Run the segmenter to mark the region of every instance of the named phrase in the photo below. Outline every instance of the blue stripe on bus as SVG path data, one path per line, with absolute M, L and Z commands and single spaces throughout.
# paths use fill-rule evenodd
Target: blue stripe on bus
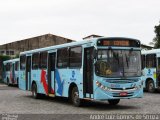
M 61 81 L 60 75 L 57 69 L 56 72 L 56 79 L 58 86 L 57 93 L 61 95 L 62 97 L 63 91 L 63 87 L 64 81 Z

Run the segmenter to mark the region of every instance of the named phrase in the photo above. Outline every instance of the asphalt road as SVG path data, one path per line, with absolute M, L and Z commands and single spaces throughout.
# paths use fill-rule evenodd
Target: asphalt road
M 107 101 L 105 102 L 88 102 L 84 103 L 82 107 L 75 107 L 67 101 L 69 100 L 65 98 L 56 98 L 42 97 L 42 99 L 33 99 L 30 92 L 28 92 L 20 90 L 16 87 L 9 87 L 5 85 L 1 84 L 0 85 L 0 114 L 40 114 L 38 115 L 45 114 L 49 114 L 53 115 L 54 114 L 59 115 L 60 119 L 64 118 L 63 117 L 63 114 L 68 114 L 72 115 L 77 114 L 83 114 L 86 118 L 89 117 L 85 114 L 156 114 L 160 114 L 160 93 L 144 93 L 144 97 L 142 98 L 129 99 L 121 100 L 119 104 L 116 106 L 110 106 Z M 74 117 L 74 116 L 70 118 L 76 119 Z

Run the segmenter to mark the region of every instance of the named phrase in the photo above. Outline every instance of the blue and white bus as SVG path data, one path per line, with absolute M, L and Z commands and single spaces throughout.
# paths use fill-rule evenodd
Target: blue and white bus
M 140 41 L 135 39 L 126 38 L 118 37 L 103 37 L 99 38 L 95 38 L 91 40 L 87 40 L 59 45 L 28 51 L 22 52 L 20 54 L 20 70 L 19 79 L 20 77 L 19 85 L 21 89 L 31 91 L 34 98 L 38 98 L 42 94 L 54 97 L 57 96 L 70 98 L 74 105 L 77 106 L 81 105 L 82 100 L 86 99 L 93 100 L 108 100 L 109 104 L 115 105 L 119 103 L 120 99 L 141 98 L 143 95 L 143 82 L 141 79 L 141 56 Z
M 6 83 L 8 85 L 18 85 L 19 75 L 19 58 L 17 58 L 15 59 L 7 60 L 3 62 L 3 71 L 4 69 L 3 74 L 3 79 L 4 83 Z
M 144 82 L 145 80 L 144 85 L 144 89 L 145 89 L 149 92 L 154 92 L 155 90 L 160 88 L 160 49 L 154 49 L 152 50 L 142 51 L 142 62 L 143 78 Z

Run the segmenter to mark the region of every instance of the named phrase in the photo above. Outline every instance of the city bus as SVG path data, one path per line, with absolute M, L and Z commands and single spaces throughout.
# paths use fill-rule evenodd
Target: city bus
M 144 89 L 148 91 L 149 92 L 154 92 L 155 90 L 160 88 L 160 49 L 155 49 L 151 50 L 148 50 L 144 51 L 143 49 L 142 54 L 142 62 L 143 78 L 142 78 L 144 81 Z
M 60 97 L 66 97 L 70 99 L 75 106 L 80 106 L 84 100 L 108 101 L 110 105 L 115 105 L 119 103 L 120 99 L 142 98 L 143 94 L 143 82 L 141 78 L 141 56 L 140 41 L 135 39 L 119 37 L 102 37 L 98 38 L 95 38 L 88 40 L 79 41 L 75 42 L 52 46 L 33 50 L 22 52 L 20 54 L 20 58 L 19 87 L 23 90 L 27 90 L 31 91 L 34 98 L 39 98 L 43 94 L 53 97 L 59 96 Z
M 14 59 L 8 60 L 7 60 L 3 62 L 3 79 L 4 83 L 6 83 L 8 85 L 18 85 L 19 75 L 19 58 Z

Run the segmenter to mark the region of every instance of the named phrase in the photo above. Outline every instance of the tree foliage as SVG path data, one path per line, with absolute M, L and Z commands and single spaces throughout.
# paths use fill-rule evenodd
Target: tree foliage
M 6 55 L 0 55 L 0 59 L 3 61 L 11 59 L 11 57 Z
M 160 48 L 160 23 L 159 21 L 159 25 L 155 26 L 154 28 L 155 36 L 153 40 L 153 42 L 151 42 L 152 46 L 153 44 L 155 48 Z

